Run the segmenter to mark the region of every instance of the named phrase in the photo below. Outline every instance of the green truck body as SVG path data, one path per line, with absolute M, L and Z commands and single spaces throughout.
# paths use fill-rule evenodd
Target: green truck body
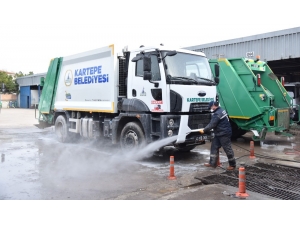
M 62 62 L 62 58 L 56 58 L 51 60 L 48 70 L 47 74 L 46 79 L 42 78 L 41 81 L 41 85 L 45 91 L 42 92 L 38 108 L 39 112 L 39 121 L 42 127 L 43 125 L 47 126 L 53 123 L 53 118 L 54 102 L 59 74 Z
M 233 139 L 238 137 L 249 131 L 253 131 L 253 141 L 259 141 L 264 140 L 267 132 L 273 132 L 277 135 L 293 136 L 290 131 L 291 127 L 295 127 L 295 123 L 292 119 L 294 112 L 291 98 L 282 84 L 266 63 L 257 59 L 237 58 L 210 59 L 210 66 L 216 78 L 215 65 L 219 65 L 219 83 L 217 87 L 219 104 L 228 112 L 233 132 Z

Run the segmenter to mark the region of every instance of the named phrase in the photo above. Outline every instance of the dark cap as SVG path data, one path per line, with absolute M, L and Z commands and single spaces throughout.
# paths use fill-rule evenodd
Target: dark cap
M 209 102 L 208 109 L 212 109 L 211 108 L 213 105 L 218 106 L 219 106 L 219 103 L 214 101 L 210 101 L 212 102 Z

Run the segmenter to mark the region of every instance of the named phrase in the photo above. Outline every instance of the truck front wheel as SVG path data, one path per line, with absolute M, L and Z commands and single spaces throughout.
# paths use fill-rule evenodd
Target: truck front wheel
M 68 129 L 67 122 L 65 116 L 61 115 L 59 115 L 56 120 L 55 123 L 55 132 L 57 137 L 60 142 L 65 143 L 69 141 L 70 139 L 70 137 Z
M 137 123 L 133 122 L 128 122 L 124 127 L 121 132 L 120 139 L 121 139 L 120 142 L 122 150 L 131 150 L 136 148 L 140 148 L 144 146 L 145 142 L 145 136 L 141 128 Z

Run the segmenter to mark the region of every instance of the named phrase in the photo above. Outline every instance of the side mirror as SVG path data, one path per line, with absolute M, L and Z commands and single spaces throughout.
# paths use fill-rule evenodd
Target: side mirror
M 177 54 L 177 51 L 168 51 L 164 57 L 163 56 L 162 61 L 165 57 L 169 56 L 173 56 Z
M 149 82 L 152 78 L 152 73 L 148 71 L 144 71 L 143 78 L 143 80 L 148 80 Z
M 166 56 L 173 56 L 177 54 L 177 51 L 171 51 L 167 52 Z
M 143 68 L 144 72 L 151 72 L 151 56 L 145 56 L 143 59 Z
M 130 61 L 135 62 L 136 62 L 140 60 L 141 58 L 142 60 L 142 55 L 139 55 L 135 57 Z
M 214 80 L 217 85 L 218 85 L 220 81 L 219 77 L 215 77 Z
M 219 64 L 215 64 L 214 68 L 215 66 L 214 70 L 215 68 L 215 76 L 218 77 L 219 77 L 219 72 L 220 74 L 219 68 Z

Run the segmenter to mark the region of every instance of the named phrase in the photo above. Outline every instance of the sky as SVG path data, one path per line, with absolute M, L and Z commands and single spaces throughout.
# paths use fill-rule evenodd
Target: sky
M 28 0 L 11 0 L 9 1 L 1 1 L 0 6 L 0 70 L 11 72 L 22 72 L 27 75 L 31 70 L 35 74 L 47 72 L 50 60 L 56 57 L 63 57 L 113 44 L 121 48 L 115 50 L 120 52 L 124 46 L 135 47 L 142 45 L 162 44 L 181 48 L 243 37 L 296 27 L 300 27 L 300 18 L 299 7 L 295 7 L 295 1 L 286 0 L 280 4 L 268 1 L 252 1 L 230 0 L 224 1 L 218 0 L 212 1 L 190 0 L 181 1 L 155 0 L 148 1 L 134 0 L 115 0 L 103 1 L 89 0 L 81 1 L 75 0 L 71 1 L 57 0 L 46 1 Z

